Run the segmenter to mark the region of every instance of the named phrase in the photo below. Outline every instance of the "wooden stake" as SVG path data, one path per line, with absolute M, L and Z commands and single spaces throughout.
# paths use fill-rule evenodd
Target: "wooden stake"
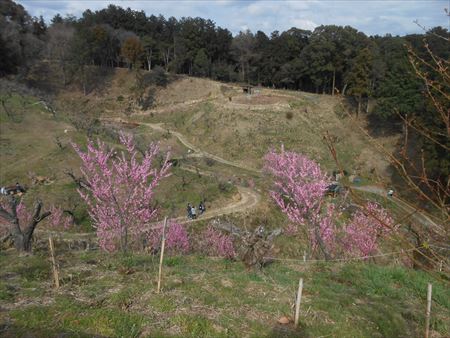
M 429 332 L 430 318 L 431 308 L 432 290 L 432 284 L 428 282 L 427 302 L 426 317 L 426 325 L 425 338 L 429 338 Z
M 304 250 L 303 255 L 303 261 L 306 262 L 306 250 Z
M 162 270 L 162 266 L 164 253 L 165 245 L 165 232 L 167 221 L 167 217 L 165 217 L 164 220 L 163 230 L 162 237 L 161 252 L 160 256 L 159 271 L 158 281 L 157 288 L 157 293 L 160 293 L 161 282 Z
M 299 326 L 298 325 L 299 319 L 299 314 L 301 301 L 302 295 L 303 284 L 303 280 L 304 279 L 300 278 L 296 301 L 295 312 L 295 327 Z
M 54 247 L 53 240 L 51 236 L 49 236 L 49 244 L 51 256 L 53 273 L 54 281 L 56 289 L 57 287 L 58 289 L 60 285 L 59 282 L 59 275 L 55 258 L 54 251 Z

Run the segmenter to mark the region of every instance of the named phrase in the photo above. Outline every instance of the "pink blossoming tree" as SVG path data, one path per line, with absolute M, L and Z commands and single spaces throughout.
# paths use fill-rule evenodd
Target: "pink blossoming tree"
M 324 196 L 329 181 L 327 176 L 322 171 L 319 164 L 303 155 L 294 152 L 286 151 L 283 145 L 279 154 L 273 149 L 265 156 L 265 170 L 269 172 L 275 179 L 274 183 L 275 189 L 269 193 L 280 208 L 288 217 L 290 221 L 296 225 L 307 225 L 309 231 L 314 245 L 318 245 L 327 259 L 331 257 L 325 241 L 331 241 L 334 233 L 332 229 L 334 225 L 332 221 L 331 216 L 328 212 L 324 215 L 322 211 Z
M 190 248 L 190 242 L 188 233 L 184 225 L 173 220 L 168 220 L 166 228 L 165 239 L 165 246 L 168 251 L 174 253 L 181 254 L 185 254 L 189 252 Z M 161 223 L 147 233 L 148 244 L 152 250 L 160 250 L 161 245 L 163 226 Z
M 61 229 L 61 228 L 66 230 L 70 228 L 73 224 L 73 220 L 70 216 L 64 215 L 64 213 L 63 209 L 54 205 L 53 204 L 50 208 L 51 215 L 48 219 L 49 226 L 53 229 Z
M 271 150 L 265 157 L 265 168 L 275 179 L 275 188 L 270 195 L 292 223 L 288 228 L 288 233 L 293 233 L 296 227 L 303 225 L 307 228 L 313 248 L 319 247 L 327 260 L 343 249 L 350 255 L 361 255 L 366 256 L 376 251 L 378 239 L 391 230 L 394 222 L 385 209 L 374 203 L 368 203 L 366 207 L 355 213 L 349 223 L 339 227 L 336 222 L 341 215 L 336 206 L 325 199 L 325 192 L 329 181 L 327 175 L 322 172 L 319 164 L 298 153 L 285 151 L 283 146 L 280 153 Z
M 230 259 L 235 259 L 237 255 L 236 251 L 234 247 L 233 239 L 232 235 L 227 235 L 209 225 L 199 236 L 199 250 L 204 254 L 211 256 L 216 256 L 225 258 Z
M 120 133 L 120 141 L 126 150 L 119 153 L 109 148 L 104 142 L 98 141 L 96 146 L 92 141 L 88 142 L 87 151 L 83 152 L 78 145 L 72 144 L 82 161 L 81 171 L 87 183 L 87 190 L 77 190 L 87 204 L 89 213 L 96 229 L 100 247 L 105 250 L 112 251 L 119 249 L 124 251 L 128 250 L 130 234 L 137 239 L 142 239 L 145 229 L 157 214 L 157 208 L 152 205 L 155 189 L 162 179 L 167 176 L 170 168 L 168 153 L 160 168 L 156 168 L 153 163 L 159 152 L 159 145 L 151 144 L 141 159 L 132 136 Z
M 345 235 L 343 241 L 345 248 L 350 255 L 360 255 L 367 256 L 375 253 L 378 247 L 378 239 L 394 230 L 394 221 L 384 208 L 373 202 L 368 202 L 366 207 L 358 211 L 354 214 L 352 220 L 344 228 Z

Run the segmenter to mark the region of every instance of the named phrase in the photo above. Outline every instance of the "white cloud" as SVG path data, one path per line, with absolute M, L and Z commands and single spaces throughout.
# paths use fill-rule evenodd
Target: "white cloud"
M 292 24 L 291 26 L 306 30 L 314 30 L 314 28 L 318 26 L 316 23 L 310 20 L 298 18 L 299 19 L 296 19 L 295 18 L 291 20 Z
M 190 16 L 198 16 L 215 21 L 217 25 L 228 29 L 235 35 L 241 30 L 248 28 L 254 32 L 261 30 L 268 34 L 275 30 L 281 31 L 294 27 L 312 30 L 319 25 L 325 24 L 349 25 L 370 35 L 377 34 L 382 35 L 389 33 L 402 35 L 410 33 L 421 32 L 421 29 L 412 22 L 417 19 L 425 26 L 432 27 L 439 25 L 449 28 L 449 19 L 442 10 L 446 7 L 450 7 L 448 0 L 395 1 L 391 0 L 371 0 L 335 1 L 327 0 L 267 1 L 263 0 L 251 1 L 228 0 L 210 1 L 193 0 L 175 1 L 134 1 L 104 0 L 78 1 L 73 0 L 63 1 L 44 1 L 18 0 L 33 16 L 43 15 L 46 20 L 50 20 L 56 13 L 80 15 L 85 9 L 98 10 L 106 7 L 111 3 L 125 8 L 129 7 L 136 10 L 143 10 L 149 15 L 157 15 L 161 14 L 167 17 L 174 16 L 178 18 Z

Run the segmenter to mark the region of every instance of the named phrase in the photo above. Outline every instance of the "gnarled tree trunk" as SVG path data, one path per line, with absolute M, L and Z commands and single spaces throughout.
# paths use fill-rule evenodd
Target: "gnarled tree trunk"
M 42 204 L 40 200 L 36 201 L 32 215 L 31 219 L 26 227 L 22 228 L 20 227 L 19 220 L 17 213 L 17 201 L 14 197 L 10 197 L 9 203 L 11 211 L 7 211 L 3 206 L 0 206 L 0 216 L 6 220 L 10 223 L 10 235 L 11 235 L 16 249 L 21 252 L 31 252 L 31 242 L 34 231 L 38 223 L 39 223 L 52 213 L 48 211 L 41 214 Z

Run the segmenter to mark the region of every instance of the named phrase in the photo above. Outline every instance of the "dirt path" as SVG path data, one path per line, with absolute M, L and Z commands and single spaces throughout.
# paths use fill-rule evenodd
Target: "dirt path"
M 165 127 L 163 123 L 148 123 L 132 121 L 126 121 L 120 118 L 111 118 L 109 119 L 103 119 L 106 121 L 111 121 L 121 123 L 127 123 L 132 122 L 141 125 L 149 127 L 155 130 L 173 135 L 186 147 L 192 150 L 194 152 L 190 154 L 189 153 L 188 157 L 204 157 L 212 159 L 223 164 L 235 167 L 241 169 L 256 173 L 260 173 L 261 171 L 253 168 L 242 165 L 238 163 L 227 160 L 213 154 L 211 154 L 202 150 L 195 145 L 190 142 L 185 136 L 178 132 Z
M 240 213 L 249 210 L 253 209 L 259 203 L 260 199 L 260 195 L 256 192 L 248 188 L 237 186 L 239 192 L 240 200 L 232 203 L 224 207 L 216 209 L 211 210 L 207 210 L 205 214 L 194 220 L 188 220 L 187 217 L 183 216 L 175 218 L 175 220 L 181 223 L 192 223 L 196 222 L 210 219 L 229 214 L 236 213 Z
M 397 206 L 407 213 L 411 214 L 414 219 L 423 225 L 430 227 L 434 227 L 440 230 L 444 230 L 442 226 L 436 223 L 432 220 L 425 214 L 413 206 L 409 204 L 403 200 L 397 197 L 393 196 L 388 198 L 398 205 Z M 372 186 L 353 186 L 350 188 L 357 190 L 371 193 L 376 194 L 380 196 L 386 197 L 387 193 L 386 189 L 378 186 Z
M 181 108 L 185 108 L 187 106 L 195 105 L 201 103 L 211 101 L 218 98 L 217 96 L 211 96 L 213 97 L 208 97 L 192 100 L 170 104 L 167 104 L 160 107 L 156 109 L 151 109 L 140 112 L 133 112 L 133 116 L 138 116 L 149 115 L 153 113 L 159 114 L 160 113 L 165 113 L 174 111 Z
M 257 192 L 250 189 L 238 186 L 237 188 L 240 196 L 239 200 L 220 208 L 208 210 L 204 214 L 193 220 L 189 219 L 185 216 L 176 217 L 173 220 L 183 224 L 188 224 L 211 219 L 225 215 L 244 212 L 253 209 L 259 203 L 261 196 Z M 83 233 L 74 233 L 58 232 L 58 234 L 65 234 L 62 237 L 68 240 L 87 240 L 96 238 L 95 232 Z M 55 235 L 55 232 L 41 229 L 36 229 L 37 234 L 49 236 L 47 235 L 51 234 Z M 155 222 L 151 223 L 151 228 L 161 224 L 160 220 Z
M 194 220 L 190 220 L 185 216 L 181 216 L 173 219 L 184 224 L 189 224 L 201 221 L 212 219 L 217 217 L 234 213 L 240 213 L 255 208 L 262 198 L 257 191 L 247 188 L 241 186 L 237 186 L 239 194 L 239 199 L 221 208 L 219 208 L 208 210 L 205 213 Z M 197 157 L 209 157 L 221 163 L 254 172 L 260 172 L 251 168 L 247 168 L 238 164 L 228 161 L 217 156 L 204 152 L 184 138 L 182 134 L 171 130 L 170 133 L 176 136 L 180 141 L 184 145 L 195 152 L 190 155 Z M 92 239 L 95 237 L 95 233 L 69 233 L 67 239 L 79 240 L 82 239 Z M 201 171 L 189 166 L 182 166 L 180 169 L 207 176 L 214 177 L 214 173 L 207 171 Z M 138 124 L 148 126 L 155 130 L 167 132 L 167 129 L 163 128 L 160 124 L 140 123 Z M 36 229 L 36 233 L 48 235 L 49 231 L 46 230 Z M 107 120 L 121 123 L 126 121 L 119 119 L 109 119 Z M 150 225 L 153 227 L 161 222 L 155 222 Z

